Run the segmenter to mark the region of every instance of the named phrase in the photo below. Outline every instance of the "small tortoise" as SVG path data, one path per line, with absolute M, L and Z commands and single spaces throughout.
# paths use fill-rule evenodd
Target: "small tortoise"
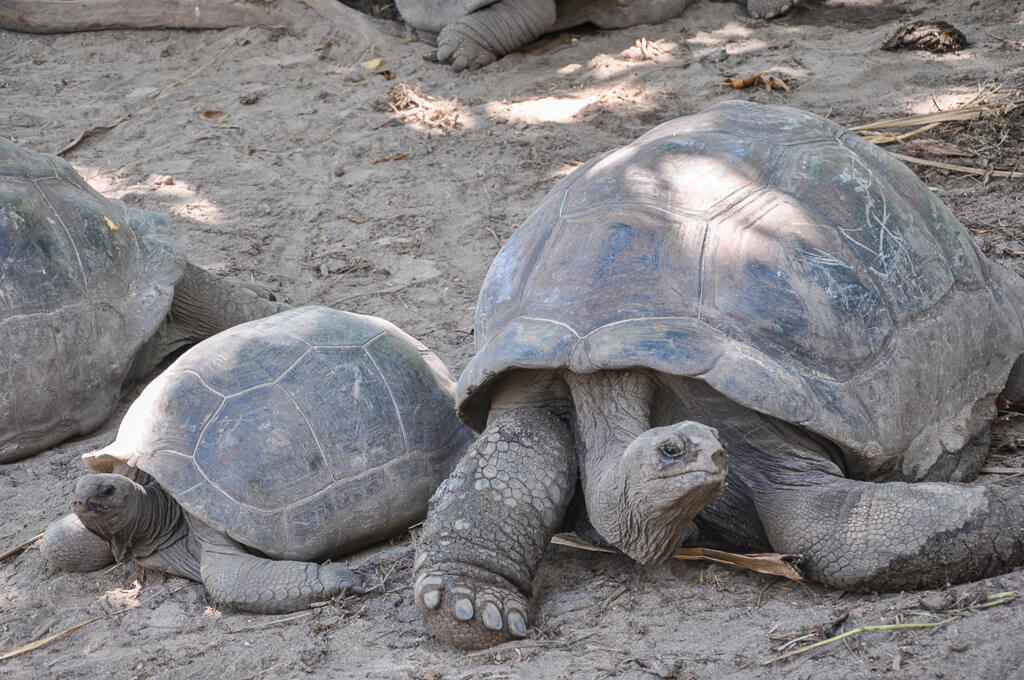
M 951 484 L 974 477 L 986 454 L 997 395 L 1016 401 L 1023 397 L 1024 281 L 987 259 L 955 217 L 910 170 L 881 149 L 819 116 L 789 108 L 730 101 L 662 125 L 624 147 L 594 159 L 561 182 L 502 248 L 483 283 L 476 314 L 476 353 L 460 379 L 457 400 L 462 419 L 482 434 L 433 497 L 418 547 L 414 597 L 432 633 L 458 647 L 479 647 L 526 634 L 531 583 L 549 536 L 561 525 L 578 473 L 592 530 L 642 564 L 664 561 L 684 538 L 746 550 L 802 554 L 807 574 L 830 586 L 856 590 L 928 587 L 983 577 L 1024 563 L 1024 496 L 1015 489 Z
M 415 29 L 421 40 L 438 46 L 437 59 L 443 63 L 450 63 L 455 71 L 483 66 L 523 46 L 548 32 L 563 30 L 589 22 L 605 29 L 623 28 L 636 25 L 659 23 L 680 15 L 693 0 L 396 0 L 396 6 L 404 21 Z M 754 18 L 773 18 L 784 14 L 796 4 L 798 0 L 735 0 Z
M 100 568 L 111 560 L 135 559 L 139 564 L 202 582 L 216 602 L 238 609 L 267 613 L 292 611 L 358 586 L 358 578 L 341 564 L 316 564 L 399 533 L 424 517 L 428 497 L 466 449 L 473 435 L 454 414 L 454 381 L 442 362 L 421 344 L 383 319 L 316 307 L 302 307 L 231 328 L 189 349 L 149 385 L 127 411 L 114 444 L 82 458 L 94 473 L 77 482 L 73 514 L 53 523 L 43 539 L 43 553 L 58 567 L 78 571 Z
M 287 309 L 287 305 L 267 300 L 245 287 L 217 277 L 187 262 L 173 244 L 166 218 L 99 195 L 61 158 L 31 151 L 0 138 L 0 349 L 0 464 L 16 461 L 100 426 L 114 410 L 124 384 L 144 378 L 170 353 L 230 326 Z

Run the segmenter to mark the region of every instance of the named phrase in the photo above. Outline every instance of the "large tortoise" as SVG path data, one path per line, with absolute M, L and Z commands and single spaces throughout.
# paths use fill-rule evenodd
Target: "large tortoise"
M 147 376 L 167 354 L 230 326 L 287 309 L 287 305 L 269 301 L 241 285 L 217 277 L 189 263 L 174 245 L 166 218 L 104 197 L 91 188 L 64 159 L 32 151 L 0 138 L 0 368 L 0 464 L 16 461 L 100 426 L 113 411 L 124 385 Z
M 356 576 L 340 564 L 316 564 L 399 533 L 424 517 L 428 497 L 465 451 L 473 435 L 454 415 L 454 381 L 442 362 L 420 343 L 383 319 L 316 307 L 303 307 L 234 327 L 190 348 L 148 386 L 127 412 L 114 443 L 82 458 L 94 473 L 77 482 L 73 514 L 53 523 L 44 537 L 43 552 L 52 563 L 69 570 L 89 570 L 126 559 L 204 583 L 215 602 L 255 612 L 289 612 L 359 585 Z
M 455 71 L 483 66 L 523 46 L 548 32 L 557 31 L 588 23 L 607 29 L 623 28 L 643 24 L 655 24 L 679 16 L 693 0 L 396 0 L 396 6 L 404 21 L 415 29 L 421 40 L 438 46 L 437 59 L 443 63 L 450 63 Z M 798 0 L 736 0 L 754 18 L 773 18 L 784 14 L 796 4 Z
M 625 147 L 591 160 L 560 183 L 502 248 L 483 283 L 476 314 L 476 353 L 460 379 L 457 397 L 461 417 L 482 435 L 434 496 L 418 547 L 414 597 L 433 634 L 459 647 L 478 647 L 526 634 L 531 583 L 545 544 L 562 521 L 578 473 L 593 530 L 643 564 L 665 560 L 684 538 L 725 544 L 735 549 L 802 554 L 808 575 L 842 589 L 897 589 L 934 586 L 988 576 L 1024 562 L 1024 498 L 1017 489 L 952 484 L 975 476 L 985 455 L 998 394 L 1016 402 L 1024 393 L 1019 359 L 1024 351 L 1024 282 L 985 257 L 953 215 L 911 171 L 881 149 L 819 116 L 789 108 L 730 101 L 659 126 Z

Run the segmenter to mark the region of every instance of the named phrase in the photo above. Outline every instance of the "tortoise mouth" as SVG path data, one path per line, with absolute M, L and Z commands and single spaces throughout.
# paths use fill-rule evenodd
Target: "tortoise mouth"
M 682 470 L 666 482 L 671 486 L 671 493 L 663 493 L 642 503 L 637 503 L 628 511 L 625 524 L 631 529 L 622 533 L 618 547 L 633 559 L 642 564 L 657 564 L 668 560 L 680 546 L 685 530 L 699 513 L 722 492 L 725 486 L 726 470 L 723 466 L 715 470 Z

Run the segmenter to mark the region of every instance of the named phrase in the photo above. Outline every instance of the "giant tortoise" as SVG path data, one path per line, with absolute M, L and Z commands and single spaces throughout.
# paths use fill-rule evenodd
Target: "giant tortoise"
M 66 161 L 0 140 L 0 413 L 0 463 L 14 462 L 99 426 L 111 414 L 125 385 L 145 377 L 170 353 L 235 324 L 276 313 L 289 306 L 265 299 L 242 285 L 217 277 L 189 263 L 174 245 L 166 218 L 104 197 L 90 187 Z
M 317 307 L 302 307 L 231 328 L 190 348 L 148 386 L 130 408 L 112 445 L 82 457 L 95 473 L 78 480 L 72 514 L 52 524 L 44 537 L 43 552 L 52 563 L 69 570 L 98 569 L 116 557 L 202 582 L 217 603 L 240 609 L 264 613 L 292 611 L 359 585 L 357 577 L 339 563 L 317 564 L 401 532 L 423 517 L 430 494 L 464 452 L 473 435 L 456 417 L 453 401 L 455 382 L 442 362 L 417 341 L 383 319 Z
M 1024 394 L 1022 377 L 1024 282 L 986 258 L 957 219 L 911 171 L 888 153 L 828 120 L 796 109 L 733 101 L 660 125 L 634 142 L 590 161 L 559 183 L 500 251 L 481 288 L 475 322 L 476 353 L 458 382 L 459 415 L 482 435 L 434 495 L 418 547 L 414 597 L 433 634 L 459 647 L 479 647 L 526 634 L 531 583 L 545 544 L 561 522 L 579 473 L 588 518 L 596 534 L 641 563 L 660 563 L 685 539 L 728 545 L 734 549 L 802 554 L 807 574 L 829 586 L 856 590 L 930 587 L 992 575 L 1024 562 L 1024 495 L 1011 488 L 957 484 L 976 475 L 987 450 L 997 396 L 1017 402 Z
M 450 63 L 455 71 L 483 66 L 523 46 L 548 32 L 563 30 L 587 23 L 606 29 L 622 28 L 643 24 L 655 24 L 679 16 L 693 0 L 396 0 L 396 6 L 404 21 L 415 29 L 421 40 L 438 45 L 437 60 L 443 63 Z M 787 12 L 799 0 L 737 0 L 753 18 L 774 18 Z

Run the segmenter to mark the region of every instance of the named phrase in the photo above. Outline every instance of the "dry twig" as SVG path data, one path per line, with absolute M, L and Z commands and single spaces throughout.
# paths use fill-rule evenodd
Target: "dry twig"
M 445 134 L 459 126 L 460 113 L 457 98 L 448 101 L 421 94 L 418 86 L 410 86 L 404 83 L 399 83 L 392 87 L 386 95 L 386 106 L 403 122 L 413 122 Z
M 784 577 L 793 580 L 804 580 L 798 568 L 796 556 L 773 553 L 739 554 L 703 548 L 680 548 L 671 556 L 675 559 L 684 560 L 701 560 L 741 567 L 760 573 Z M 594 552 L 617 553 L 615 549 L 589 544 L 570 532 L 554 535 L 551 541 L 552 544 L 565 546 Z
M 132 117 L 132 113 L 127 113 L 119 119 L 111 123 L 97 125 L 86 129 L 73 140 L 58 151 L 53 155 L 62 156 L 82 142 L 87 137 L 98 131 L 103 130 L 111 129 L 128 120 Z
M 0 554 L 0 561 L 4 560 L 20 553 L 39 540 L 43 537 L 44 533 L 42 532 L 38 534 L 20 544 Z
M 957 620 L 960 616 L 953 616 L 939 622 L 905 623 L 861 626 L 843 633 L 799 648 L 760 663 L 763 667 L 771 664 L 847 638 L 867 631 L 894 631 L 908 629 L 932 628 L 942 626 Z
M 79 623 L 48 637 L 23 645 L 0 655 L 0 661 L 29 653 L 46 645 L 74 631 L 96 622 L 126 613 L 132 609 L 130 608 L 114 612 Z

